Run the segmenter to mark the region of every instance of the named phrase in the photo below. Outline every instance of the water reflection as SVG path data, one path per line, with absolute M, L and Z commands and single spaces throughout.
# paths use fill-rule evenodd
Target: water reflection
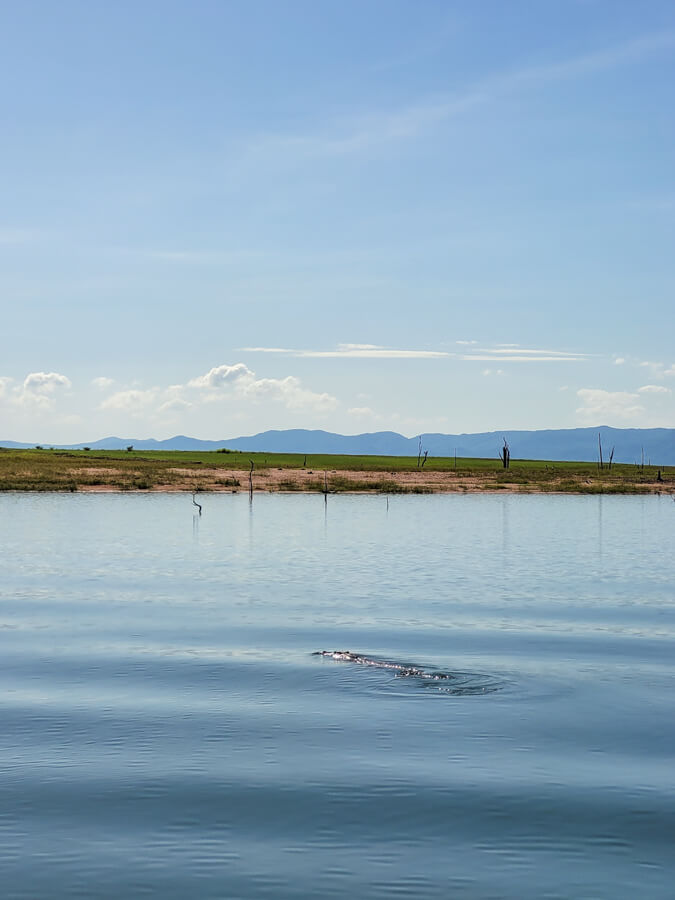
M 510 548 L 509 543 L 509 502 L 510 498 L 507 496 L 498 498 L 501 502 L 502 536 L 502 550 L 504 565 L 505 569 L 508 561 Z
M 208 494 L 188 533 L 186 495 L 120 496 L 0 496 L 0 545 L 3 549 L 0 630 L 2 670 L 0 763 L 2 896 L 16 900 L 153 896 L 293 900 L 314 895 L 382 900 L 386 897 L 672 897 L 675 800 L 672 775 L 675 608 L 674 503 L 654 498 L 489 496 L 415 497 L 374 497 L 255 494 L 255 502 L 241 494 Z M 366 647 L 373 660 L 395 660 L 394 667 L 325 661 L 309 653 L 319 647 Z

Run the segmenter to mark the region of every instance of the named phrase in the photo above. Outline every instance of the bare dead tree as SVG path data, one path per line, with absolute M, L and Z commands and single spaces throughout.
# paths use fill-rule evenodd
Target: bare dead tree
M 602 470 L 604 468 L 603 461 L 602 445 L 601 440 L 601 435 L 599 431 L 598 435 L 599 457 L 599 470 Z
M 253 493 L 253 484 L 252 477 L 254 469 L 254 460 L 249 459 L 250 464 L 249 479 L 249 499 L 253 500 L 252 499 Z
M 608 470 L 611 471 L 613 460 L 615 449 L 614 445 L 611 450 L 608 462 Z
M 504 469 L 508 469 L 510 465 L 510 449 L 507 441 L 505 437 L 503 439 L 503 446 L 499 454 L 499 457 L 502 463 Z
M 419 467 L 423 468 L 425 463 L 426 463 L 428 456 L 428 450 L 426 450 L 425 449 L 423 458 L 421 462 L 421 466 Z
M 422 437 L 420 434 L 418 444 L 418 450 L 417 465 L 418 469 L 420 467 L 420 463 L 422 452 Z

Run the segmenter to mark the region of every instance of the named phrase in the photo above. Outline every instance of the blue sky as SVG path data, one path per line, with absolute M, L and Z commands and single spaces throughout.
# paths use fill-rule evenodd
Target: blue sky
M 533 0 L 238 2 L 26 2 L 0 6 L 0 100 L 2 112 L 0 236 L 0 296 L 3 338 L 0 359 L 0 439 L 63 442 L 118 436 L 163 438 L 178 433 L 220 439 L 271 428 L 316 427 L 348 433 L 392 428 L 406 434 L 588 425 L 675 426 L 673 91 L 675 80 L 675 7 L 671 1 Z

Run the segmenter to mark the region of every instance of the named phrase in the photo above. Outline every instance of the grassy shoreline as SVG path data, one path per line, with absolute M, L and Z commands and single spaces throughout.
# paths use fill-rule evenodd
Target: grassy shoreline
M 498 459 L 433 458 L 421 468 L 416 457 L 348 456 L 227 452 L 147 451 L 70 451 L 51 449 L 16 450 L 0 448 L 0 491 L 248 491 L 251 483 L 254 491 L 291 492 L 445 493 L 450 492 L 479 492 L 639 494 L 667 492 L 675 495 L 675 468 L 618 464 L 600 469 L 596 463 L 513 460 L 506 471 Z

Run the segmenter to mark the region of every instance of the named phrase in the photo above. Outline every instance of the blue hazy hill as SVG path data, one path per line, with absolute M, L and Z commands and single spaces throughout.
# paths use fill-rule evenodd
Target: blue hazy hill
M 181 435 L 164 440 L 109 437 L 97 441 L 58 446 L 63 449 L 77 449 L 87 445 L 92 449 L 123 449 L 131 445 L 137 450 L 171 450 L 204 451 L 228 448 L 232 450 L 313 454 L 417 456 L 421 436 L 422 449 L 428 451 L 430 456 L 496 458 L 505 438 L 509 444 L 513 458 L 570 461 L 595 461 L 598 457 L 598 435 L 602 436 L 603 456 L 607 459 L 613 447 L 615 462 L 635 463 L 641 460 L 644 451 L 644 462 L 664 466 L 675 466 L 675 429 L 621 429 L 602 427 L 526 431 L 510 430 L 468 434 L 451 434 L 429 433 L 409 438 L 394 432 L 387 431 L 354 435 L 345 435 L 319 430 L 296 429 L 267 431 L 253 435 L 222 440 L 202 440 Z M 0 446 L 11 448 L 28 448 L 33 444 L 5 441 Z M 53 446 L 44 442 L 41 446 Z

